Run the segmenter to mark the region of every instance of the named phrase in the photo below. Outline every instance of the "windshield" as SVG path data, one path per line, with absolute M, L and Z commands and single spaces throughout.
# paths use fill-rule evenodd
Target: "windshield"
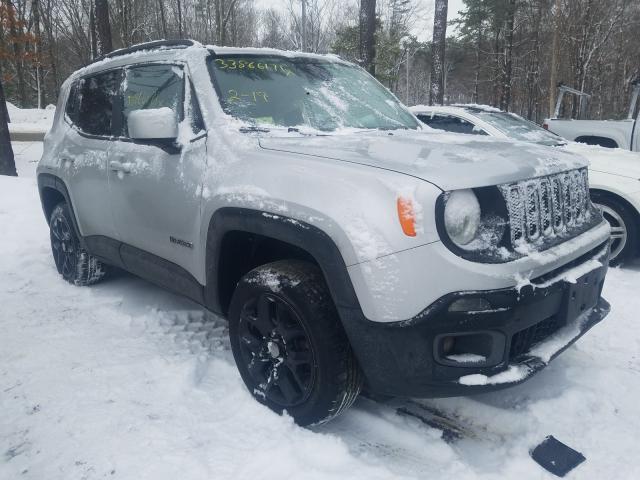
M 548 145 L 559 145 L 566 144 L 565 140 L 537 125 L 511 113 L 501 112 L 473 111 L 475 115 L 499 130 L 512 139 Z
M 291 58 L 272 56 L 225 55 L 210 58 L 210 69 L 224 112 L 256 126 L 307 127 L 323 131 L 332 131 L 341 128 L 388 129 L 417 128 L 418 122 L 391 93 L 360 68 L 340 63 L 311 58 Z

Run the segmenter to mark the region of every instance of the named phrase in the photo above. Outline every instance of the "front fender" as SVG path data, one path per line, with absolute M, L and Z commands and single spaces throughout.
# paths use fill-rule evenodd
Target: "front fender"
M 217 287 L 217 276 L 222 242 L 226 234 L 233 231 L 240 231 L 267 237 L 290 244 L 307 252 L 313 257 L 320 267 L 326 280 L 333 299 L 338 308 L 359 309 L 359 304 L 342 255 L 333 239 L 322 230 L 314 225 L 282 215 L 256 210 L 237 207 L 226 207 L 218 210 L 211 216 L 208 228 L 206 255 L 207 286 L 205 296 L 206 305 L 214 311 L 220 311 L 219 289 Z

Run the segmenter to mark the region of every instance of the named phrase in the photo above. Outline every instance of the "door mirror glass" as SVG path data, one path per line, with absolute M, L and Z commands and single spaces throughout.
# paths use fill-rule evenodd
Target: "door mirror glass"
M 128 134 L 129 138 L 141 140 L 149 140 L 153 139 L 160 140 L 175 140 L 178 135 L 178 121 L 176 112 L 167 107 L 152 109 L 140 109 L 130 111 L 127 116 Z

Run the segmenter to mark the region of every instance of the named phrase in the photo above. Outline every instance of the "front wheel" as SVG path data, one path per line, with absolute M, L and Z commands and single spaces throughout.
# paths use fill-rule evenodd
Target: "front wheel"
M 62 202 L 53 209 L 49 222 L 51 246 L 55 264 L 58 271 L 63 278 L 74 285 L 81 286 L 91 285 L 103 279 L 106 273 L 106 269 L 104 265 L 82 248 L 78 237 L 74 229 L 70 209 L 66 203 Z
M 286 411 L 301 426 L 327 422 L 347 409 L 355 400 L 361 389 L 362 375 L 341 324 L 320 270 L 310 263 L 292 260 L 275 262 L 254 269 L 241 279 L 233 295 L 229 313 L 229 330 L 232 350 L 239 371 L 248 389 L 257 400 L 279 413 Z
M 615 198 L 595 192 L 592 195 L 593 203 L 601 212 L 610 225 L 611 229 L 611 248 L 610 265 L 615 266 L 620 265 L 630 260 L 635 256 L 638 237 L 637 217 L 621 202 Z

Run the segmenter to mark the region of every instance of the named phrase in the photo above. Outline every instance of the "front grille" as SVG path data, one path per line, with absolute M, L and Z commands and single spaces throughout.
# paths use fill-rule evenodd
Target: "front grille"
M 554 315 L 546 319 L 514 334 L 511 341 L 510 352 L 509 358 L 512 360 L 530 351 L 532 347 L 546 339 L 560 329 L 563 325 L 559 316 Z
M 537 243 L 556 236 L 562 236 L 582 226 L 590 220 L 591 214 L 587 168 L 576 170 L 520 182 L 499 186 L 507 205 L 511 235 L 511 241 L 513 248 L 526 243 Z

